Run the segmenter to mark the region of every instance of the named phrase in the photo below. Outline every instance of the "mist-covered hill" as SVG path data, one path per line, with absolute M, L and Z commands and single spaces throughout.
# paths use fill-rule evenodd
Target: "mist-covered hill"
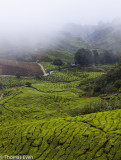
M 93 49 L 104 50 L 111 50 L 115 53 L 119 52 L 120 55 L 121 45 L 121 22 L 118 20 L 114 20 L 113 22 L 109 23 L 101 23 L 101 22 L 97 25 L 83 25 L 73 24 L 69 24 L 64 27 L 63 28 L 48 44 L 47 48 L 45 48 L 44 53 L 50 53 L 52 56 L 54 53 L 54 56 L 62 53 L 63 54 L 61 55 L 70 53 L 72 55 L 76 53 L 80 48 L 87 48 L 93 50 Z M 39 52 L 44 52 L 40 50 L 42 49 L 38 49 Z
M 104 28 L 97 30 L 90 35 L 87 40 L 88 40 L 89 44 L 90 42 L 92 46 L 94 48 L 109 49 L 112 49 L 118 51 L 120 51 L 121 49 L 121 24 L 117 25 L 115 25 L 109 24 L 111 25 L 106 25 Z
M 71 24 L 66 26 L 65 29 L 69 35 L 78 37 L 85 41 L 88 45 L 87 46 L 92 49 L 110 49 L 118 51 L 120 51 L 121 47 L 121 22 L 118 20 L 114 20 L 113 22 L 109 23 L 100 23 L 97 25 L 88 25 L 84 26 L 75 24 Z
M 47 55 L 49 54 L 54 57 L 57 56 L 58 58 L 60 57 L 67 58 L 63 56 L 69 54 L 70 55 L 66 57 L 72 57 L 76 53 L 78 49 L 83 48 L 93 49 L 106 50 L 104 49 L 112 50 L 115 52 L 119 52 L 120 54 L 121 46 L 121 22 L 117 20 L 110 23 L 100 23 L 97 25 L 87 25 L 69 24 L 64 27 L 59 31 L 42 33 L 38 30 L 39 31 L 34 31 L 33 33 L 17 34 L 16 35 L 11 33 L 11 35 L 7 34 L 5 36 L 2 32 L 1 34 L 0 41 L 0 58 L 15 59 L 19 60 L 32 61 L 36 59 L 35 57 L 39 55 Z

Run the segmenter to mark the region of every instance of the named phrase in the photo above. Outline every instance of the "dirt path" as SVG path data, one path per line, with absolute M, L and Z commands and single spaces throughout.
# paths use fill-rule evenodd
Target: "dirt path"
M 41 68 L 42 71 L 45 76 L 46 74 L 46 73 L 43 66 L 39 63 L 37 63 Z
M 0 101 L 3 97 L 3 93 L 0 97 Z
M 50 75 L 53 71 L 50 71 L 50 73 L 46 73 L 45 69 L 44 69 L 43 65 L 39 64 L 41 63 L 36 63 L 41 67 L 42 73 L 43 71 L 44 76 L 46 76 Z

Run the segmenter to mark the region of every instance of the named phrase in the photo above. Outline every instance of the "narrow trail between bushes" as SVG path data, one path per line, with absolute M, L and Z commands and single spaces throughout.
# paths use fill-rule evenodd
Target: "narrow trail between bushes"
M 3 94 L 1 94 L 0 99 L 0 101 L 3 97 Z
M 53 71 L 51 71 L 48 73 L 47 74 L 42 64 L 38 63 L 37 63 L 40 67 L 42 71 L 44 76 L 46 76 L 50 75 Z
M 40 67 L 44 75 L 46 75 L 46 73 L 43 66 L 39 63 L 37 63 Z

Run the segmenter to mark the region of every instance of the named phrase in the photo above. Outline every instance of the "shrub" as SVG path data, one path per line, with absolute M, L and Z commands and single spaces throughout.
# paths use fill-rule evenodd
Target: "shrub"
M 112 84 L 111 84 L 107 85 L 107 87 L 105 89 L 105 93 L 113 93 L 117 91 L 117 88 Z
M 31 83 L 30 82 L 26 82 L 26 86 L 29 87 L 31 87 Z
M 53 65 L 58 65 L 59 66 L 63 65 L 63 64 L 62 60 L 58 59 L 56 59 L 53 61 Z
M 1 90 L 3 86 L 1 82 L 0 83 L 0 88 Z
M 37 74 L 35 77 L 36 79 L 41 80 L 42 78 L 43 77 Z

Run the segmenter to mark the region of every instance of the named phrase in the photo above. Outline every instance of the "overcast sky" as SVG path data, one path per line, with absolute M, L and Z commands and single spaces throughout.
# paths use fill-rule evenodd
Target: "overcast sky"
M 106 22 L 111 21 L 115 18 L 117 17 L 121 17 L 121 0 L 0 0 L 0 30 L 4 30 L 25 31 L 29 30 L 48 29 L 55 29 L 60 28 L 65 24 L 69 23 L 84 24 L 96 24 L 100 21 L 102 21 Z

